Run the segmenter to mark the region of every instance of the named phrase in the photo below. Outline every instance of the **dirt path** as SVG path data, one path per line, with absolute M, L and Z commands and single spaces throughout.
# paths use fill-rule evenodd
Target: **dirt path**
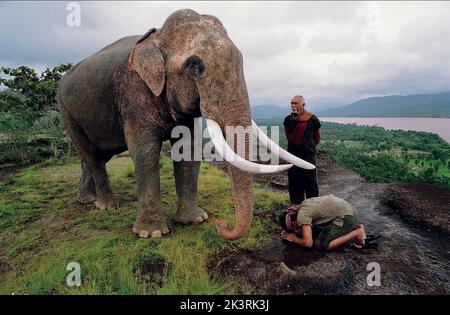
M 360 219 L 370 233 L 378 233 L 382 235 L 378 250 L 357 251 L 350 249 L 324 254 L 314 250 L 308 251 L 277 240 L 260 251 L 240 251 L 220 260 L 214 270 L 259 289 L 255 291 L 279 294 L 301 293 L 332 294 L 450 294 L 450 241 L 449 234 L 442 233 L 442 229 L 422 228 L 431 224 L 414 224 L 414 220 L 404 221 L 405 213 L 414 216 L 414 212 L 403 211 L 403 216 L 397 215 L 398 209 L 392 209 L 386 201 L 393 198 L 385 198 L 393 191 L 407 193 L 414 195 L 424 186 L 408 187 L 409 190 L 400 190 L 402 185 L 369 184 L 356 173 L 338 165 L 324 155 L 319 155 L 318 162 L 320 195 L 333 194 L 348 201 L 359 211 Z M 286 191 L 287 174 L 260 175 L 254 179 L 257 183 L 270 189 Z M 433 211 L 434 215 L 429 214 L 423 218 L 429 222 L 435 218 L 439 218 L 448 213 L 448 203 L 439 204 L 443 201 L 436 197 L 438 202 L 424 204 L 434 208 L 424 208 L 423 211 Z M 379 264 L 381 271 L 381 286 L 368 286 L 366 279 L 371 270 L 367 272 L 367 265 L 372 262 Z M 274 219 L 276 215 L 257 211 L 255 215 L 264 215 Z M 441 224 L 448 225 L 448 221 Z

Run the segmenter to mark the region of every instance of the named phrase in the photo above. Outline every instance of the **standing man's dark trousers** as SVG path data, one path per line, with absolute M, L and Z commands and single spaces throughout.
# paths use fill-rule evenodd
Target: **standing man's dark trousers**
M 317 170 L 307 170 L 294 166 L 288 170 L 289 193 L 290 199 L 291 204 L 299 204 L 303 202 L 306 198 L 319 197 L 319 191 L 317 177 Z M 315 160 L 313 164 L 315 165 Z

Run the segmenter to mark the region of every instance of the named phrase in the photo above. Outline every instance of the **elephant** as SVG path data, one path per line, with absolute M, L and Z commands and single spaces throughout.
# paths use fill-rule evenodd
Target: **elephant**
M 123 37 L 75 65 L 62 78 L 58 88 L 57 101 L 67 133 L 81 161 L 82 174 L 79 183 L 77 201 L 84 203 L 95 203 L 96 208 L 106 210 L 118 207 L 110 185 L 105 165 L 115 155 L 128 150 L 136 169 L 137 199 L 137 213 L 132 232 L 141 237 L 161 237 L 169 232 L 166 222 L 166 216 L 161 207 L 159 167 L 160 152 L 163 141 L 171 140 L 171 129 L 182 124 L 192 130 L 195 118 L 202 117 L 206 119 L 215 148 L 225 146 L 227 152 L 236 158 L 227 165 L 231 180 L 236 222 L 234 228 L 229 229 L 226 220 L 215 220 L 216 228 L 222 239 L 233 240 L 242 237 L 250 227 L 253 213 L 252 173 L 283 171 L 293 164 L 275 165 L 264 165 L 248 161 L 248 155 L 240 157 L 229 146 L 223 134 L 225 126 L 255 127 L 254 132 L 264 138 L 264 133 L 252 124 L 248 93 L 243 71 L 243 56 L 231 40 L 219 19 L 210 15 L 202 15 L 190 9 L 183 9 L 174 12 L 167 18 L 160 29 L 152 28 L 144 35 Z M 175 221 L 184 224 L 202 222 L 208 219 L 208 213 L 198 205 L 196 200 L 200 161 L 173 161 L 177 203 Z M 281 149 L 281 154 L 287 161 L 304 168 L 314 167 Z M 267 147 L 274 143 L 267 137 L 262 141 Z M 249 135 L 245 134 L 245 142 L 248 146 Z

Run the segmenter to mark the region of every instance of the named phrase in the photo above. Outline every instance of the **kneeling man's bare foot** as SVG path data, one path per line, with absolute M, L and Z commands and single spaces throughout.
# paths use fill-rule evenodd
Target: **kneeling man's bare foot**
M 364 226 L 360 224 L 357 228 L 357 229 L 355 230 L 359 232 L 355 239 L 356 244 L 359 245 L 363 245 L 365 244 L 366 234 L 364 228 Z

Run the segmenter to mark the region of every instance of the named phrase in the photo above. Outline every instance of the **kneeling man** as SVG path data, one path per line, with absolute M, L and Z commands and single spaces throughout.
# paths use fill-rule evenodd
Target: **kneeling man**
M 288 211 L 280 216 L 280 223 L 283 229 L 281 236 L 284 239 L 309 248 L 313 246 L 320 250 L 332 250 L 340 247 L 352 241 L 356 247 L 360 247 L 364 246 L 366 237 L 364 226 L 358 223 L 357 211 L 346 201 L 333 195 L 326 195 L 326 196 L 310 198 L 305 200 L 298 206 L 291 206 Z

